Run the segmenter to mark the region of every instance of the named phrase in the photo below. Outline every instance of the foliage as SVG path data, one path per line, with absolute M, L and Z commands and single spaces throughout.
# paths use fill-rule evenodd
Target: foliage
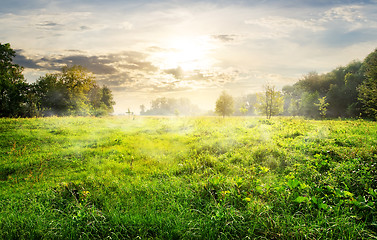
M 362 103 L 358 99 L 358 90 L 360 86 L 365 80 L 363 63 L 359 61 L 354 61 L 344 67 L 340 67 L 328 73 L 323 74 L 319 74 L 315 72 L 310 72 L 292 86 L 286 86 L 283 88 L 284 96 L 284 115 L 297 115 L 310 117 L 314 118 L 319 117 L 318 110 L 315 106 L 319 103 L 318 99 L 325 97 L 328 104 L 326 114 L 327 117 L 359 117 Z
M 156 118 L 152 117 L 118 118 L 51 117 L 31 119 L 0 119 L 0 239 L 187 239 L 373 239 L 377 237 L 376 218 L 377 185 L 376 124 L 365 120 L 342 121 L 338 120 L 305 120 L 301 118 L 285 118 L 261 119 L 253 117 L 220 119 L 216 118 Z
M 375 119 L 377 119 L 377 49 L 368 55 L 364 61 L 365 73 L 368 79 L 362 83 L 359 88 L 359 99 L 363 105 L 364 114 L 368 117 Z
M 39 78 L 33 86 L 35 90 L 35 94 L 39 100 L 38 103 L 39 112 L 44 116 L 55 115 L 61 116 L 68 115 L 75 115 L 80 116 L 93 115 L 95 116 L 106 115 L 112 112 L 114 103 L 111 90 L 105 86 L 101 88 L 95 83 L 94 78 L 87 70 L 80 66 L 74 66 L 72 67 L 66 67 L 62 69 L 62 73 L 54 74 L 47 74 L 44 76 Z
M 257 94 L 257 102 L 255 106 L 259 111 L 261 113 L 267 117 L 267 119 L 270 119 L 272 115 L 273 116 L 278 115 L 281 111 L 282 113 L 283 103 L 283 97 L 281 93 L 281 92 L 275 90 L 275 86 L 268 85 L 264 86 L 264 91 L 265 92 Z
M 223 91 L 219 97 L 216 102 L 215 110 L 216 114 L 217 114 L 224 117 L 233 114 L 234 110 L 234 100 L 232 96 Z
M 61 73 L 46 74 L 38 79 L 36 83 L 28 84 L 25 80 L 22 74 L 23 68 L 17 64 L 13 64 L 12 61 L 16 54 L 9 44 L 0 44 L 0 117 L 27 117 L 56 115 L 60 116 L 69 115 L 78 115 L 82 116 L 91 115 L 97 116 L 106 115 L 113 112 L 113 106 L 115 103 L 110 89 L 107 86 L 99 87 L 95 81 L 93 75 L 81 66 L 64 67 Z
M 318 104 L 314 104 L 318 107 L 319 112 L 322 117 L 322 118 L 326 117 L 327 111 L 327 109 L 329 105 L 330 104 L 326 102 L 326 96 L 318 99 L 319 103 Z
M 0 43 L 0 117 L 12 117 L 25 116 L 28 100 L 27 96 L 28 86 L 26 82 L 22 73 L 23 69 L 22 67 L 12 62 L 15 56 L 16 52 L 11 48 L 9 43 L 3 44 Z
M 252 116 L 256 115 L 255 106 L 257 100 L 256 95 L 256 94 L 248 94 L 248 95 L 240 97 L 236 97 L 234 100 L 234 110 L 235 108 L 234 115 L 237 116 Z

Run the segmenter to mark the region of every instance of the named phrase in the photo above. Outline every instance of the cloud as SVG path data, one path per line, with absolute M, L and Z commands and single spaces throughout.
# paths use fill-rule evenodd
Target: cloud
M 45 21 L 40 23 L 39 23 L 36 25 L 43 27 L 53 27 L 61 25 L 55 22 L 49 21 Z
M 173 75 L 176 79 L 182 79 L 184 76 L 184 72 L 181 67 L 178 67 L 174 69 L 170 69 L 164 70 L 165 73 Z
M 55 1 L 31 0 L 26 2 L 37 4 L 38 8 L 22 9 L 22 0 L 13 0 L 21 5 L 19 11 L 8 10 L 6 14 L 0 15 L 0 39 L 7 41 L 24 50 L 19 51 L 15 61 L 27 69 L 44 72 L 60 70 L 62 66 L 78 64 L 83 66 L 94 73 L 98 82 L 109 86 L 117 93 L 134 91 L 143 92 L 181 91 L 191 89 L 212 89 L 230 86 L 248 91 L 261 83 L 262 78 L 242 75 L 250 71 L 257 71 L 279 75 L 263 75 L 264 78 L 290 80 L 310 70 L 324 71 L 343 63 L 338 60 L 347 61 L 361 57 L 369 51 L 377 38 L 375 8 L 371 1 L 307 0 L 285 1 L 281 0 L 233 1 L 195 1 L 182 0 L 152 1 L 142 0 L 138 2 L 120 0 L 105 2 L 97 0 L 72 1 Z M 185 41 L 170 41 L 174 38 L 185 39 L 193 46 L 182 52 L 174 47 Z M 359 43 L 364 44 L 349 54 L 343 53 Z M 204 49 L 199 49 L 199 58 L 194 56 L 195 52 L 188 49 L 198 50 L 195 44 Z M 8 5 L 13 1 L 5 0 Z M 196 43 L 190 39 L 199 39 Z
M 345 22 L 353 23 L 357 21 L 363 21 L 364 19 L 360 11 L 359 11 L 362 7 L 359 5 L 353 5 L 351 6 L 345 6 L 335 7 L 328 10 L 324 13 L 324 16 L 322 20 L 326 22 L 338 20 L 347 21 Z
M 148 72 L 153 72 L 159 70 L 152 63 L 145 60 L 145 54 L 134 52 L 123 52 L 116 54 L 93 55 L 95 56 L 85 55 L 82 51 L 70 50 L 66 51 L 70 53 L 82 53 L 80 54 L 69 55 L 65 56 L 63 55 L 40 57 L 34 57 L 34 58 L 26 56 L 25 51 L 20 48 L 17 52 L 17 57 L 15 58 L 15 62 L 28 68 L 47 70 L 57 70 L 66 65 L 70 66 L 75 65 L 80 65 L 86 68 L 95 74 L 102 75 L 119 73 L 120 69 L 129 70 L 136 70 Z
M 214 39 L 219 40 L 223 42 L 230 42 L 234 41 L 237 37 L 237 35 L 232 34 L 228 35 L 226 34 L 223 34 L 219 35 L 212 35 L 212 39 L 213 37 Z
M 23 54 L 24 51 L 22 49 L 18 49 L 14 51 L 16 51 L 16 55 L 13 61 L 17 64 L 25 68 L 35 69 L 39 69 L 42 67 L 38 65 L 38 61 L 32 60 L 34 59 L 29 58 L 24 55 Z
M 269 16 L 265 17 L 256 19 L 251 19 L 245 20 L 245 24 L 249 25 L 253 25 L 260 28 L 257 29 L 263 34 L 261 35 L 267 38 L 273 38 L 290 37 L 292 36 L 292 32 L 297 31 L 304 30 L 308 30 L 312 32 L 316 32 L 324 30 L 325 28 L 312 19 L 306 20 L 304 19 L 292 18 L 281 16 Z

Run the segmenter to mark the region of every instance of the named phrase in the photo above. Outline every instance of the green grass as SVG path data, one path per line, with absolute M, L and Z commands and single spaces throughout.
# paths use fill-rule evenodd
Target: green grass
M 0 119 L 0 239 L 347 239 L 377 239 L 376 203 L 377 197 L 377 123 L 361 120 L 337 120 L 319 121 L 296 118 L 278 118 L 270 120 L 255 118 L 168 118 L 138 117 L 134 120 L 125 117 L 91 118 L 68 117 L 62 118 L 19 119 Z

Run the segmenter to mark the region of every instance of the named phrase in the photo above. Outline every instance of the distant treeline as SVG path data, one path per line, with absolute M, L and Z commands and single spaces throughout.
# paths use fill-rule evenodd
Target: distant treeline
M 140 115 L 177 115 L 175 116 L 182 115 L 187 116 L 198 115 L 202 114 L 202 112 L 198 106 L 193 104 L 192 104 L 190 100 L 186 98 L 182 98 L 178 99 L 172 98 L 161 97 L 156 99 L 151 102 L 151 108 L 147 110 L 145 106 L 146 105 L 141 105 L 140 108 Z
M 335 69 L 328 73 L 320 74 L 313 72 L 309 73 L 293 85 L 284 86 L 281 93 L 283 99 L 281 111 L 276 115 L 295 116 L 303 116 L 311 118 L 339 118 L 357 118 L 361 117 L 376 120 L 377 118 L 377 49 L 366 57 L 364 61 L 353 61 L 346 66 L 342 66 Z M 258 113 L 256 106 L 258 105 L 258 94 L 251 94 L 243 98 L 235 98 L 235 115 L 253 115 Z M 243 111 L 243 114 L 239 111 L 246 108 L 247 111 Z
M 315 72 L 311 72 L 299 79 L 295 84 L 283 87 L 282 91 L 275 91 L 274 86 L 265 86 L 265 92 L 251 94 L 244 96 L 230 97 L 223 91 L 217 102 L 215 111 L 211 111 L 207 114 L 212 115 L 216 113 L 223 116 L 228 115 L 242 116 L 265 115 L 269 118 L 271 115 L 292 116 L 302 116 L 312 118 L 365 118 L 377 120 L 377 49 L 366 57 L 364 61 L 353 61 L 346 66 L 339 67 L 328 73 L 320 74 Z M 187 99 L 183 100 L 177 99 L 158 98 L 151 102 L 151 108 L 146 110 L 144 105 L 141 106 L 141 115 L 172 115 L 182 113 L 192 115 L 204 114 L 196 107 Z M 228 110 L 224 107 L 228 103 Z
M 265 92 L 229 98 L 225 92 L 221 95 L 216 104 L 216 109 L 206 114 L 233 115 L 252 115 L 263 114 L 269 117 L 273 115 L 296 116 L 303 116 L 313 118 L 356 118 L 361 117 L 377 120 L 377 49 L 361 61 L 354 61 L 346 66 L 339 67 L 328 73 L 322 74 L 310 72 L 293 85 L 283 87 L 282 91 L 275 91 L 274 86 L 265 86 Z M 80 66 L 64 67 L 61 73 L 47 74 L 41 77 L 34 83 L 30 84 L 26 82 L 22 73 L 23 68 L 11 61 L 15 56 L 15 52 L 9 44 L 0 44 L 0 117 L 26 117 L 55 115 L 60 116 L 72 115 L 79 116 L 98 116 L 112 113 L 114 104 L 112 92 L 106 86 L 100 87 L 95 81 L 93 75 Z M 150 110 L 143 105 L 140 106 L 140 115 L 203 115 L 202 111 L 188 99 L 176 99 L 163 97 L 152 100 Z
M 0 44 L 0 117 L 22 117 L 49 116 L 53 115 L 62 116 L 72 115 L 77 116 L 95 116 L 106 115 L 113 112 L 113 108 L 114 102 L 111 90 L 105 86 L 101 87 L 96 83 L 92 74 L 80 66 L 64 67 L 61 73 L 47 74 L 41 77 L 34 83 L 30 84 L 26 82 L 22 73 L 23 67 L 13 63 L 12 60 L 15 56 L 15 51 L 11 48 L 9 44 Z

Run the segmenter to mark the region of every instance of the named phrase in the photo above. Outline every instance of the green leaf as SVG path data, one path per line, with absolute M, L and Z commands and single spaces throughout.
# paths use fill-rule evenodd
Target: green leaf
M 300 183 L 301 182 L 296 179 L 291 179 L 289 180 L 288 180 L 287 184 L 290 189 L 293 189 L 297 187 Z
M 305 202 L 309 200 L 308 197 L 298 196 L 300 197 L 298 197 L 293 201 L 299 203 Z
M 351 192 L 347 191 L 343 191 L 343 193 L 345 197 L 349 197 L 349 198 L 353 197 L 353 194 Z
M 377 197 L 377 190 L 376 189 L 374 190 L 371 188 L 369 188 L 369 194 L 373 196 L 373 197 Z
M 323 203 L 321 203 L 317 206 L 321 209 L 327 210 L 328 209 L 328 205 Z

